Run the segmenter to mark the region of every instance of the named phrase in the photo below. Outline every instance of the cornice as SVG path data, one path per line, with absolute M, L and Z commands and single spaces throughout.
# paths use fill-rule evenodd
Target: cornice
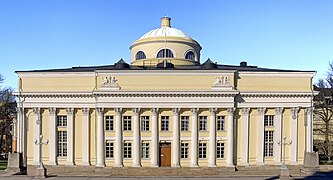
M 240 71 L 239 74 L 239 76 L 258 77 L 306 77 L 310 78 L 314 76 L 317 73 L 314 71 L 305 72 L 307 71 L 291 72 L 292 71 L 288 72 L 289 71 L 283 72 L 257 72 L 259 71 L 251 72 L 244 72 Z
M 255 98 L 262 97 L 267 97 L 265 98 L 272 97 L 311 97 L 316 94 L 311 93 L 313 92 L 240 92 L 240 95 L 243 97 Z
M 93 77 L 95 76 L 95 72 L 16 72 L 18 76 L 22 78 L 27 77 L 40 77 L 38 78 L 47 77 Z

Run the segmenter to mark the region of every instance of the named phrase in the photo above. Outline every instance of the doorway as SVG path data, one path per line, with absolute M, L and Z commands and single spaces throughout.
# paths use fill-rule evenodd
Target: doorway
M 160 154 L 159 159 L 160 167 L 171 167 L 171 143 L 160 143 L 159 150 L 159 156 Z

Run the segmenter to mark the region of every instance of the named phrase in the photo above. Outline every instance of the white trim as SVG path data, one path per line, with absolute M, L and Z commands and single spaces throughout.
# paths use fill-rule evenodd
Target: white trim
M 287 72 L 277 72 L 279 71 L 273 72 L 260 72 L 256 71 L 252 72 L 244 72 L 240 71 L 239 74 L 241 76 L 258 77 L 311 77 L 315 76 L 316 72 L 315 71 L 309 72 L 300 71 L 298 72 L 291 72 L 293 71 Z
M 158 69 L 154 70 L 123 70 L 119 71 L 111 70 L 95 70 L 95 71 L 98 75 L 99 76 L 115 76 L 119 75 L 124 76 L 152 76 L 166 76 L 164 75 L 171 76 L 180 76 L 178 75 L 187 76 L 205 76 L 209 75 L 216 76 L 222 76 L 220 75 L 227 76 L 234 76 L 234 73 L 238 71 L 236 70 L 208 70 L 189 70 L 179 69 L 165 70 Z
M 50 72 L 40 72 L 36 71 L 36 72 L 31 71 L 21 72 L 16 72 L 17 75 L 22 78 L 23 77 L 36 77 L 40 78 L 47 77 L 72 77 L 70 76 L 77 77 L 91 77 L 89 76 L 95 77 L 95 73 L 94 71 L 88 72 L 54 72 L 57 70 L 53 71 L 50 68 Z M 43 71 L 45 70 L 40 70 Z

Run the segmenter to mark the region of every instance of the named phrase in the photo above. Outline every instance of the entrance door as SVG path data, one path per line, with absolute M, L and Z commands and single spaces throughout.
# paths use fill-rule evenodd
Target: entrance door
M 171 143 L 160 143 L 160 159 L 159 163 L 160 161 L 160 166 L 163 167 L 171 167 Z

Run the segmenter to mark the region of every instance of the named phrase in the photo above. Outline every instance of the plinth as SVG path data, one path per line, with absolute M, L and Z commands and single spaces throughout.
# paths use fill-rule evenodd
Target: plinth
M 35 179 L 36 178 L 46 178 L 47 172 L 46 168 L 42 165 L 40 166 L 36 169 Z
M 280 170 L 279 174 L 279 178 L 285 179 L 283 178 L 289 178 L 290 177 L 289 170 L 287 167 L 281 167 Z

